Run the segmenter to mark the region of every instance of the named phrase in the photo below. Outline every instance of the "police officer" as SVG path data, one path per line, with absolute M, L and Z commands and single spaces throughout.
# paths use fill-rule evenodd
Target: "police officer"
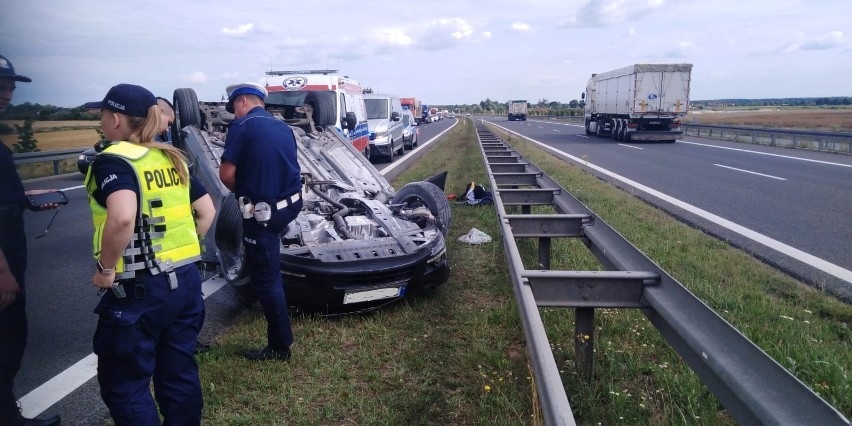
M 227 87 L 228 99 L 227 109 L 238 117 L 229 126 L 220 168 L 220 179 L 237 197 L 243 210 L 243 243 L 252 286 L 261 305 L 267 322 L 267 345 L 258 350 L 246 352 L 245 357 L 250 360 L 289 360 L 293 339 L 287 304 L 285 298 L 279 259 L 280 233 L 298 214 L 302 207 L 300 175 L 295 138 L 290 127 L 267 112 L 264 107 L 267 90 L 255 83 L 239 83 Z
M 160 110 L 152 93 L 143 87 L 121 83 L 111 88 L 102 101 L 87 103 L 83 107 L 101 110 L 101 126 L 105 139 L 112 142 L 97 154 L 85 179 L 94 221 L 93 251 L 97 268 L 92 279 L 94 286 L 106 290 L 95 310 L 99 319 L 93 342 L 94 351 L 98 356 L 98 378 L 102 396 L 116 425 L 160 425 L 160 418 L 149 389 L 152 376 L 157 404 L 166 424 L 197 425 L 201 422 L 202 394 L 193 351 L 204 309 L 199 272 L 194 264 L 200 257 L 200 250 L 190 197 L 190 179 L 185 159 L 180 151 L 169 145 L 153 141 L 160 128 Z
M 55 416 L 45 419 L 28 419 L 23 417 L 17 405 L 13 390 L 14 378 L 20 368 L 26 344 L 28 327 L 25 309 L 25 273 L 27 261 L 27 250 L 23 217 L 25 194 L 33 194 L 45 192 L 41 190 L 25 191 L 15 167 L 11 152 L 7 146 L 0 141 L 0 425 L 60 425 L 60 416 Z M 12 99 L 17 82 L 31 82 L 30 78 L 16 73 L 11 63 L 4 57 L 0 55 L 0 113 L 4 113 Z

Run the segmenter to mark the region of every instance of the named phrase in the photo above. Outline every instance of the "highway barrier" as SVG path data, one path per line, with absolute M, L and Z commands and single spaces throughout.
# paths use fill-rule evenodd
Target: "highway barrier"
M 542 416 L 548 425 L 574 425 L 575 421 L 538 308 L 543 307 L 575 308 L 574 336 L 576 363 L 582 375 L 591 381 L 595 339 L 595 308 L 639 308 L 664 338 L 740 424 L 790 424 L 849 425 L 843 415 L 795 377 L 690 292 L 540 169 L 495 135 L 481 121 L 476 124 L 481 152 L 492 191 L 513 288 L 522 322 Z M 551 246 L 553 238 L 580 238 L 606 271 L 579 271 L 551 270 Z M 538 242 L 538 269 L 526 269 L 522 261 L 516 239 L 533 238 Z M 549 206 L 556 214 L 532 214 L 533 206 Z

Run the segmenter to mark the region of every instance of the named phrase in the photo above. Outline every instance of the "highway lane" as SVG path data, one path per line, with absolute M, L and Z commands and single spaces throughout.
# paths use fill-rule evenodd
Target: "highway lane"
M 21 370 L 15 381 L 16 396 L 23 397 L 90 354 L 92 350 L 91 340 L 95 329 L 97 318 L 92 312 L 99 299 L 90 282 L 94 269 L 91 254 L 92 222 L 86 194 L 83 188 L 83 175 L 76 173 L 24 182 L 27 189 L 64 189 L 69 198 L 69 204 L 60 209 L 50 229 L 44 237 L 38 238 L 50 222 L 53 212 L 27 212 L 25 218 L 29 259 L 27 275 L 29 339 Z M 49 409 L 43 414 L 62 414 L 64 424 L 100 424 L 108 414 L 100 398 L 96 379 L 91 380 Z M 201 340 L 208 341 L 227 326 L 242 310 L 233 292 L 227 287 L 205 300 L 207 314 Z M 419 147 L 423 145 L 454 124 L 456 120 L 443 120 L 436 123 L 420 126 Z M 406 157 L 396 157 L 393 163 L 378 163 L 374 165 L 381 171 L 404 161 Z M 406 156 L 414 152 L 408 150 Z
M 852 156 L 728 142 L 687 136 L 677 143 L 622 143 L 607 139 L 586 136 L 581 125 L 534 120 L 509 122 L 504 118 L 488 118 L 493 122 L 559 150 L 606 169 L 825 260 L 852 271 L 852 252 L 848 249 L 852 236 L 852 224 L 849 215 L 852 204 Z M 829 281 L 848 290 L 850 283 L 829 276 L 759 245 L 720 229 L 653 197 L 639 195 L 651 202 L 746 249 L 807 281 L 819 283 Z

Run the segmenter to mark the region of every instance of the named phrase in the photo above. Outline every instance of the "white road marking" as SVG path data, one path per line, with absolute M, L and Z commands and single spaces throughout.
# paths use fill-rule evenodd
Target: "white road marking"
M 23 416 L 29 418 L 36 417 L 97 375 L 97 355 L 91 353 L 73 365 L 49 380 L 19 399 Z M 217 276 L 202 283 L 202 292 L 205 299 L 223 287 L 227 282 L 224 278 Z
M 551 129 L 555 132 L 562 132 L 558 129 Z
M 723 165 L 719 164 L 713 164 L 716 166 L 724 168 L 742 172 L 761 176 L 779 180 L 786 181 L 787 179 L 779 177 L 747 170 Z
M 825 161 L 802 158 L 791 156 L 749 150 L 737 148 L 719 146 L 688 141 L 678 140 L 676 142 L 712 148 L 723 149 L 749 153 L 776 157 L 794 160 L 804 161 L 843 167 L 848 167 L 852 168 L 852 165 Z
M 644 148 L 639 147 L 625 144 L 619 143 L 618 144 L 618 145 L 631 148 L 637 149 L 639 150 L 643 150 Z
M 585 135 L 581 135 L 577 134 L 579 135 L 574 135 L 576 136 L 584 138 L 589 139 L 589 136 Z
M 852 271 L 800 250 L 709 212 L 627 178 L 574 156 L 546 145 L 534 139 L 522 135 L 499 125 L 491 123 L 507 132 L 511 133 L 531 141 L 546 150 L 556 153 L 577 163 L 585 165 L 594 170 L 618 180 L 637 189 L 694 214 L 763 245 L 802 262 L 847 282 L 852 283 Z

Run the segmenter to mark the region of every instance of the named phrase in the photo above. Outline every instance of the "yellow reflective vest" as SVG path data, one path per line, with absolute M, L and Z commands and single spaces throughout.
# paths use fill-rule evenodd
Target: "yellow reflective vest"
M 118 142 L 110 145 L 98 154 L 118 157 L 126 161 L 135 171 L 139 189 L 136 219 L 133 236 L 116 266 L 116 280 L 133 278 L 138 270 L 148 270 L 155 275 L 161 272 L 170 272 L 173 268 L 200 260 L 200 247 L 191 207 L 188 182 L 183 182 L 177 170 L 163 151 L 128 142 Z M 93 255 L 97 260 L 100 256 L 102 236 L 108 211 L 93 198 L 97 185 L 89 167 L 85 183 L 89 196 L 95 230 L 93 238 Z

